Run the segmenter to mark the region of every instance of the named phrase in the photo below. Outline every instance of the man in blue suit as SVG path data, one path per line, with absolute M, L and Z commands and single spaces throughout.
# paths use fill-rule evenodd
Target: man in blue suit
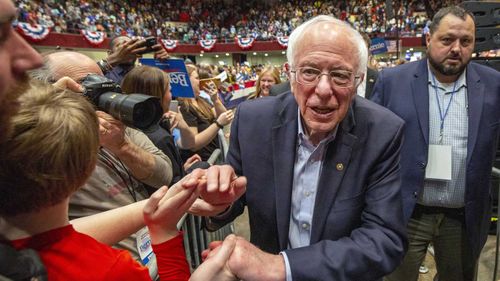
M 297 28 L 290 36 L 287 57 L 291 65 L 291 94 L 242 103 L 236 112 L 231 133 L 230 147 L 227 159 L 238 175 L 244 175 L 248 181 L 246 194 L 233 204 L 232 208 L 208 221 L 208 228 L 214 229 L 232 220 L 243 212 L 244 205 L 248 206 L 251 232 L 251 241 L 256 247 L 240 238 L 227 265 L 242 280 L 338 280 L 378 280 L 393 270 L 402 260 L 406 242 L 400 192 L 401 186 L 399 164 L 399 154 L 402 141 L 403 121 L 387 109 L 356 96 L 356 88 L 362 80 L 367 61 L 367 49 L 360 34 L 344 22 L 328 16 L 318 16 Z M 208 189 L 215 193 L 209 182 Z
M 397 281 L 413 281 L 418 279 L 418 269 L 425 256 L 427 247 L 432 242 L 434 246 L 439 281 L 473 280 L 475 266 L 482 247 L 486 241 L 490 217 L 490 177 L 499 129 L 500 107 L 500 73 L 492 69 L 469 61 L 474 48 L 475 28 L 472 15 L 459 7 L 453 6 L 442 9 L 436 13 L 427 36 L 427 59 L 384 70 L 379 76 L 373 93 L 372 100 L 388 108 L 405 120 L 406 126 L 404 131 L 405 139 L 401 153 L 401 163 L 404 216 L 408 223 L 409 248 L 402 265 L 386 279 Z

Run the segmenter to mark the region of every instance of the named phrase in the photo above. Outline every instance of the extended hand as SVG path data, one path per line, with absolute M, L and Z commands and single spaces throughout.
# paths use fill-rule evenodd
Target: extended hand
M 154 244 L 158 244 L 168 240 L 176 236 L 178 231 L 177 228 L 177 223 L 189 208 L 199 195 L 196 185 L 183 184 L 177 183 L 169 189 L 165 186 L 156 191 L 150 198 L 146 204 L 143 210 L 144 221 L 149 230 L 151 239 Z
M 228 125 L 233 119 L 234 117 L 234 112 L 231 110 L 227 110 L 219 115 L 217 119 L 217 122 L 224 126 Z
M 241 237 L 236 237 L 236 245 L 228 262 L 229 270 L 240 279 L 247 281 L 259 281 L 263 280 L 270 281 L 285 281 L 286 278 L 286 274 L 284 258 L 280 255 L 275 255 L 264 252 Z
M 246 190 L 246 178 L 236 176 L 232 167 L 228 165 L 218 166 L 220 165 L 215 165 L 206 170 L 197 169 L 187 176 L 190 180 L 198 182 L 200 185 L 200 193 L 202 200 L 197 200 L 190 209 L 190 213 L 203 216 L 213 216 L 225 210 L 232 203 L 242 196 Z
M 206 188 L 201 190 L 200 194 L 205 201 L 214 205 L 230 204 L 237 200 L 246 190 L 246 186 L 247 182 L 245 177 L 238 177 L 231 166 L 227 165 L 215 165 L 206 170 Z
M 227 262 L 233 251 L 235 247 L 236 243 L 236 237 L 233 235 L 229 235 L 224 241 L 223 243 L 218 243 L 216 248 L 213 248 L 211 252 L 207 252 L 207 256 L 203 263 L 194 271 L 190 279 L 192 281 L 228 281 L 237 280 L 235 275 L 231 273 Z

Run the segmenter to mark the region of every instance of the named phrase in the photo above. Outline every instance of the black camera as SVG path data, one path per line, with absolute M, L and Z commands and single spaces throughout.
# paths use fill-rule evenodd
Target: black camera
M 153 46 L 157 44 L 157 40 L 156 37 L 152 36 L 153 37 L 149 37 L 145 38 L 145 42 L 144 43 L 141 47 L 146 47 L 146 49 L 142 51 L 137 53 L 138 54 L 142 55 L 148 53 L 152 52 L 154 51 Z
M 159 98 L 140 94 L 121 94 L 121 87 L 113 81 L 103 76 L 95 74 L 88 74 L 81 83 L 84 88 L 84 95 L 100 110 L 104 111 L 125 124 L 126 126 L 144 130 L 157 123 L 163 115 L 163 110 Z

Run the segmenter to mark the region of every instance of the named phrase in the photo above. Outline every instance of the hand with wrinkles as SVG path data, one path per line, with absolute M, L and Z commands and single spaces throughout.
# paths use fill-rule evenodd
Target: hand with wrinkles
M 146 50 L 145 43 L 145 39 L 134 38 L 127 41 L 117 45 L 115 50 L 107 57 L 107 60 L 110 65 L 114 66 L 125 63 L 129 63 L 134 62 L 137 57 L 141 57 L 140 52 Z
M 102 146 L 113 151 L 117 150 L 126 142 L 125 137 L 125 126 L 121 121 L 117 120 L 110 115 L 104 112 L 100 111 L 95 111 L 98 117 L 99 123 L 99 138 L 101 146 Z
M 243 195 L 246 190 L 246 178 L 236 176 L 232 167 L 228 165 L 215 165 L 206 170 L 196 169 L 187 177 L 198 181 L 201 186 L 200 189 L 200 197 L 202 198 L 197 200 L 190 209 L 190 213 L 202 216 L 211 216 L 219 214 L 226 209 L 235 201 Z

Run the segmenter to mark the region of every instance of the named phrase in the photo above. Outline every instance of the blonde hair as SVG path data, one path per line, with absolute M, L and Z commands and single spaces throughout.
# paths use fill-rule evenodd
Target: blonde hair
M 81 95 L 68 91 L 63 91 L 46 84 L 37 83 L 32 85 L 19 99 L 21 105 L 18 113 L 11 118 L 12 131 L 11 135 L 0 149 L 0 214 L 9 216 L 32 212 L 57 204 L 69 196 L 87 181 L 95 166 L 99 144 L 99 126 L 94 107 Z
M 185 108 L 186 111 L 189 111 L 194 113 L 198 113 L 202 118 L 211 122 L 215 121 L 216 117 L 212 111 L 211 105 L 203 98 L 202 99 L 199 95 L 194 98 L 178 98 L 181 106 Z M 190 76 L 199 69 L 194 65 L 185 65 L 189 75 Z M 196 99 L 196 105 L 195 101 Z
M 260 86 L 262 77 L 267 74 L 270 74 L 273 78 L 275 80 L 275 84 L 277 84 L 281 83 L 280 74 L 280 70 L 277 68 L 273 66 L 269 66 L 265 68 L 260 72 L 260 73 L 256 83 L 256 90 L 254 93 L 250 95 L 248 99 L 252 99 L 256 98 L 261 97 L 261 93 L 262 91 Z

